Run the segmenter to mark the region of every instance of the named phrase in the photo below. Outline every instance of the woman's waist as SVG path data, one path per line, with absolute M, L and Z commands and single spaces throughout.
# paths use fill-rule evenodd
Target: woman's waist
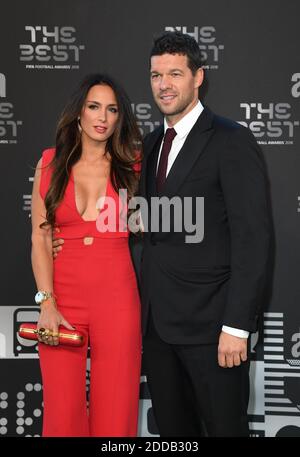
M 128 238 L 99 238 L 85 237 L 87 238 L 65 239 L 61 250 L 58 254 L 53 263 L 54 271 L 54 282 L 69 282 L 75 285 L 77 280 L 80 285 L 83 277 L 88 284 L 95 278 L 96 282 L 99 278 L 99 271 L 103 276 L 103 278 L 113 278 L 116 276 L 124 275 L 126 271 L 131 274 L 133 269 Z
M 85 249 L 91 247 L 98 248 L 105 251 L 113 249 L 124 249 L 129 250 L 129 246 L 128 237 L 113 237 L 115 238 L 107 237 L 108 238 L 90 236 L 71 238 L 65 238 L 59 233 L 57 237 L 61 237 L 64 241 L 63 245 L 63 249 Z
M 121 239 L 119 238 L 127 239 L 129 235 L 129 231 L 111 230 L 103 231 L 99 231 L 94 221 L 86 221 L 83 223 L 65 225 L 61 224 L 61 225 L 58 224 L 59 231 L 56 235 L 56 238 L 73 239 L 82 239 L 87 237 L 91 237 L 99 239 Z

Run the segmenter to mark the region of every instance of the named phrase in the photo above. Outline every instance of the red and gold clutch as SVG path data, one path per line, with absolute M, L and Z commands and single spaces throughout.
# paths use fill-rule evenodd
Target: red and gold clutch
M 36 323 L 24 323 L 19 326 L 18 335 L 23 338 L 33 340 L 38 340 L 38 334 L 42 338 L 48 338 L 53 336 L 52 332 L 46 329 L 40 328 L 38 331 Z M 71 346 L 76 347 L 82 346 L 84 343 L 84 335 L 80 331 L 76 330 L 71 330 L 61 327 L 58 334 L 59 344 Z

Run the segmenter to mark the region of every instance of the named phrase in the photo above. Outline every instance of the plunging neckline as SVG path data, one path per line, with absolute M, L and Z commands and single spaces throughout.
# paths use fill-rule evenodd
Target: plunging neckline
M 73 193 L 73 199 L 74 205 L 76 212 L 80 218 L 83 222 L 96 222 L 98 218 L 97 216 L 97 219 L 87 220 L 83 218 L 78 209 L 76 201 L 76 187 L 75 182 L 73 168 L 71 171 L 71 180 L 73 184 L 73 190 L 72 195 Z M 106 181 L 106 184 L 104 194 L 99 196 L 97 199 L 97 203 L 101 197 L 104 199 L 107 197 L 110 179 L 110 175 L 109 175 Z M 98 216 L 103 208 L 103 207 L 98 210 Z

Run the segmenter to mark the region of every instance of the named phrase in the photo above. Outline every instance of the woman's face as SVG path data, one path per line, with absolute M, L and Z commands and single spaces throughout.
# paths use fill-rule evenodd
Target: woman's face
M 91 140 L 106 143 L 115 130 L 119 114 L 117 102 L 114 92 L 110 86 L 97 84 L 89 90 L 80 115 L 80 123 L 82 130 L 82 141 Z

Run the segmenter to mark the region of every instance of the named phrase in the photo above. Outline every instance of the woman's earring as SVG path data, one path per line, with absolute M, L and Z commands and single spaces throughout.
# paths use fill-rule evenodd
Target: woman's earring
M 82 132 L 82 128 L 80 122 L 80 116 L 78 116 L 77 120 L 79 133 L 81 133 Z

